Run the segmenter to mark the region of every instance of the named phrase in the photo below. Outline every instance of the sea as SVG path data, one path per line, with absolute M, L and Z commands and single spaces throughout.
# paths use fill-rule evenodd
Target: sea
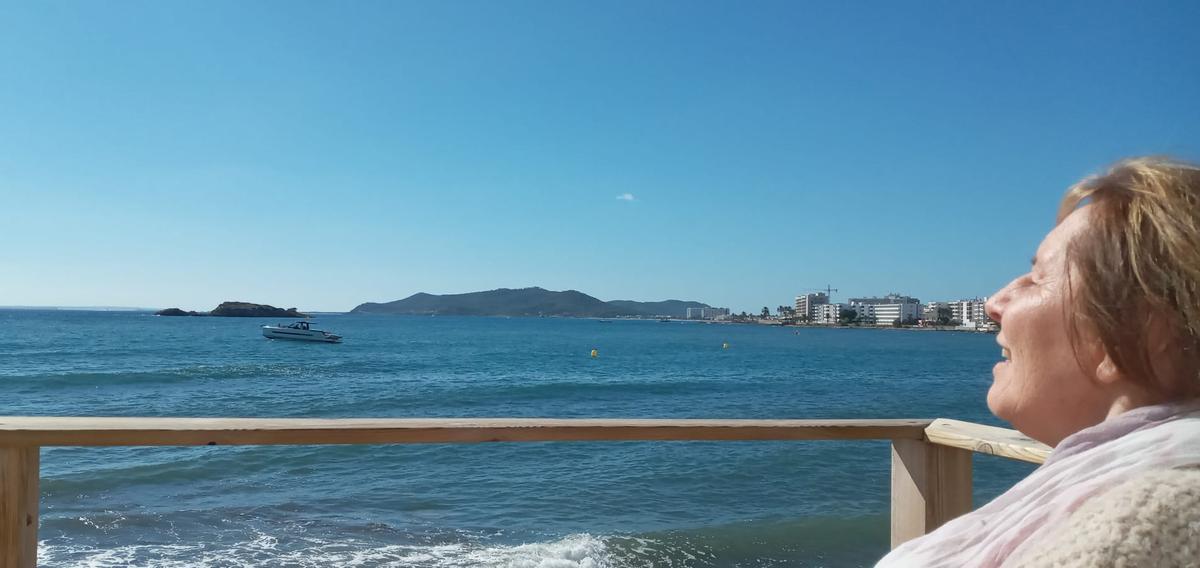
M 543 568 L 870 566 L 889 550 L 889 444 L 883 441 L 804 441 L 796 442 L 575 442 L 406 445 L 43 448 L 38 564 L 53 567 L 498 567 Z M 345 336 L 341 345 L 265 340 L 258 328 L 276 319 L 155 316 L 133 311 L 0 310 L 0 414 L 51 416 L 282 417 L 794 418 L 953 418 L 1003 426 L 985 408 L 991 367 L 1001 355 L 993 335 L 885 329 L 839 329 L 592 319 L 321 315 L 313 325 Z M 1031 465 L 988 456 L 975 456 L 975 502 L 982 505 L 1033 470 Z

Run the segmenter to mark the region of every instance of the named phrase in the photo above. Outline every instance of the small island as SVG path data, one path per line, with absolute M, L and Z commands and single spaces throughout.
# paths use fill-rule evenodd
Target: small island
M 285 309 L 263 304 L 258 304 L 246 302 L 227 301 L 222 303 L 210 312 L 187 311 L 177 308 L 169 308 L 158 311 L 154 315 L 165 316 L 203 316 L 226 317 L 269 317 L 308 318 L 308 315 L 297 311 L 294 307 Z
M 155 315 L 162 316 L 205 316 L 210 315 L 207 313 L 192 311 L 187 311 L 177 308 L 169 308 L 155 312 Z

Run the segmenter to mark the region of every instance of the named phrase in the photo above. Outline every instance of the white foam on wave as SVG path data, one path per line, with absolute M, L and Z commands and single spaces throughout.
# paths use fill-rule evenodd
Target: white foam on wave
M 608 548 L 604 540 L 585 534 L 580 534 L 547 543 L 524 544 L 519 546 L 486 548 L 467 555 L 472 565 L 493 566 L 502 566 L 514 568 L 606 568 L 610 567 Z
M 480 543 L 462 543 L 423 546 L 383 545 L 352 541 L 332 543 L 313 540 L 281 551 L 277 538 L 261 533 L 254 540 L 222 545 L 204 544 L 129 544 L 110 550 L 103 550 L 67 544 L 53 544 L 43 541 L 39 546 L 39 565 L 51 567 L 82 566 L 98 568 L 149 566 L 168 568 L 196 567 L 211 568 L 246 568 L 266 566 L 327 567 L 377 567 L 452 568 L 468 567 L 497 568 L 619 568 L 629 564 L 615 559 L 610 543 L 611 537 L 599 537 L 587 534 L 574 534 L 552 541 L 514 545 L 487 545 Z

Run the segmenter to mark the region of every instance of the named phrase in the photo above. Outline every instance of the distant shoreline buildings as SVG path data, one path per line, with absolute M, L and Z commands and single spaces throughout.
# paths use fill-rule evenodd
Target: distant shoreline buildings
M 687 308 L 686 313 L 686 319 L 691 320 L 719 320 L 727 318 L 730 314 L 730 310 L 727 308 L 702 307 L 700 308 Z
M 999 326 L 987 316 L 985 307 L 986 297 L 980 297 L 950 301 L 935 301 L 924 304 L 917 298 L 894 293 L 890 293 L 882 297 L 868 297 L 850 298 L 846 303 L 832 303 L 828 294 L 823 291 L 796 296 L 791 318 L 798 322 L 821 325 L 846 325 L 851 324 L 881 326 L 917 326 L 921 327 L 946 326 L 979 331 L 994 331 Z

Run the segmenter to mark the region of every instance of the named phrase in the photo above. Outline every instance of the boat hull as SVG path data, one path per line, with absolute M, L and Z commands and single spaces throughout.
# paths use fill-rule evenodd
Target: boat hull
M 333 343 L 337 343 L 341 341 L 341 337 L 333 334 L 327 334 L 323 332 L 314 330 L 300 330 L 285 328 L 263 327 L 262 330 L 263 336 L 272 339 Z

